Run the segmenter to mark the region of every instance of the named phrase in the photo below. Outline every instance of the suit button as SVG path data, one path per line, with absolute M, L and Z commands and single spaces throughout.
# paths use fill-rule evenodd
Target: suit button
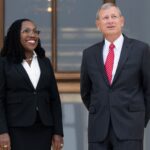
M 36 107 L 36 111 L 39 111 L 39 109 L 37 105 Z
M 95 114 L 96 112 L 96 108 L 94 106 L 90 106 L 89 111 L 90 114 Z
M 38 93 L 34 91 L 33 94 L 36 95 Z
M 113 89 L 108 90 L 111 92 L 113 92 Z

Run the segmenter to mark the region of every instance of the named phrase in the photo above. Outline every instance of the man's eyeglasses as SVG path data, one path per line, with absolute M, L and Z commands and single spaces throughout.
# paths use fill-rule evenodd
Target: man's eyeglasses
M 102 17 L 102 20 L 106 21 L 110 19 L 111 17 L 112 20 L 116 20 L 122 16 L 114 15 L 110 15 L 112 16 L 105 15 L 107 16 Z
M 39 35 L 40 33 L 40 31 L 36 29 L 32 30 L 28 28 L 24 29 L 20 32 L 22 33 L 29 34 Z

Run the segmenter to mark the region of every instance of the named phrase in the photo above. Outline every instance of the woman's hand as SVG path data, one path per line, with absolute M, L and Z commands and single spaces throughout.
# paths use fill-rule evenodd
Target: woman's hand
M 8 133 L 2 133 L 4 134 L 0 134 L 0 150 L 10 150 L 11 148 L 10 138 Z
M 59 135 L 53 135 L 52 140 L 52 144 L 53 150 L 61 150 L 63 147 L 64 142 L 63 141 L 63 137 Z

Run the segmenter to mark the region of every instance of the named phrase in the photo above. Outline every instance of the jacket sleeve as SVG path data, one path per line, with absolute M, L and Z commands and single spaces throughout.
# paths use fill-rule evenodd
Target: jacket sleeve
M 6 90 L 5 85 L 5 78 L 4 67 L 4 63 L 1 57 L 0 59 L 0 134 L 3 133 L 4 133 L 8 132 L 7 123 L 6 117 L 5 106 L 5 92 L 6 94 L 5 88 Z
M 52 107 L 52 112 L 54 123 L 54 134 L 57 134 L 63 136 L 63 128 L 62 117 L 62 113 L 61 102 L 59 94 L 56 80 L 54 74 L 52 66 L 49 59 L 47 59 L 51 70 L 51 82 L 50 97 L 52 106 L 51 109 Z
M 148 122 L 150 118 L 150 48 L 147 44 L 144 50 L 142 65 L 142 79 L 143 89 L 145 104 L 145 127 L 146 127 Z
M 89 110 L 90 100 L 91 86 L 91 82 L 88 72 L 86 56 L 85 50 L 83 53 L 81 66 L 80 79 L 80 91 L 82 100 L 87 109 Z

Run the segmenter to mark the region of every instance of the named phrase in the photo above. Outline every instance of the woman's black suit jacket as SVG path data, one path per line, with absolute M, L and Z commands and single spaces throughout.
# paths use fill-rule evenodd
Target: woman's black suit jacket
M 22 65 L 23 64 L 16 64 L 8 62 L 6 58 L 0 58 L 0 133 L 3 133 L 8 132 L 8 128 L 11 127 L 25 127 L 34 124 L 36 117 L 36 110 L 38 107 L 40 117 L 43 124 L 47 126 L 53 126 L 54 132 L 54 134 L 58 134 L 63 135 L 62 122 L 62 116 L 60 99 L 52 67 L 48 58 L 38 58 L 39 65 L 41 70 L 41 73 L 39 81 L 37 86 L 35 90 L 26 72 Z

